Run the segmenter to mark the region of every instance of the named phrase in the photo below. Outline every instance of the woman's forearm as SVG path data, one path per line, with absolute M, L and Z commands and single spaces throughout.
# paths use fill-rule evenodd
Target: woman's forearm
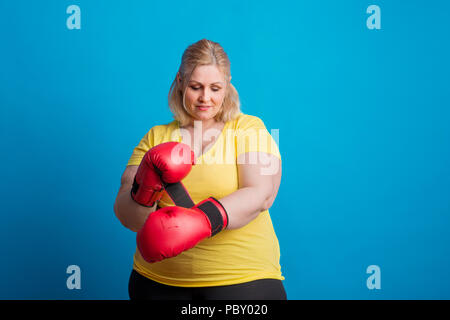
M 253 187 L 244 187 L 219 200 L 226 209 L 229 217 L 228 229 L 237 229 L 243 227 L 258 216 L 260 212 L 267 210 L 270 202 L 270 195 L 264 194 L 261 189 Z M 149 214 L 155 211 L 156 205 L 151 208 L 145 207 L 138 204 L 131 198 L 130 193 L 131 186 L 126 190 L 120 191 L 114 204 L 114 209 L 116 216 L 124 226 L 134 232 L 137 232 L 144 224 Z
M 121 222 L 124 226 L 132 231 L 137 232 L 144 224 L 149 214 L 156 210 L 156 204 L 151 208 L 142 206 L 137 203 L 132 199 L 130 193 L 131 185 L 126 187 L 122 187 L 117 196 L 116 200 L 114 204 L 114 210 L 117 217 Z
M 261 188 L 253 187 L 244 187 L 236 191 L 225 197 L 220 199 L 220 201 L 227 211 L 229 220 L 227 229 L 237 229 L 246 225 L 255 218 L 263 211 L 267 210 L 272 202 L 271 197 L 272 193 Z

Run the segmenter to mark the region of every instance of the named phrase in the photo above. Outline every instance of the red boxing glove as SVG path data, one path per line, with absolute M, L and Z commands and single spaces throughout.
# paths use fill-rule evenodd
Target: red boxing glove
M 208 237 L 211 237 L 227 227 L 228 223 L 228 216 L 226 210 L 219 201 L 211 197 L 190 208 L 186 208 L 175 206 L 168 206 L 155 211 L 149 215 L 144 225 L 137 233 L 137 246 L 144 260 L 151 263 L 175 256 L 195 246 L 202 240 Z
M 158 145 L 150 149 L 144 156 L 137 171 L 131 191 L 131 197 L 138 203 L 144 206 L 152 207 L 156 201 L 160 199 L 165 185 L 178 182 L 188 175 L 195 161 L 195 155 L 188 145 L 177 142 L 167 142 Z

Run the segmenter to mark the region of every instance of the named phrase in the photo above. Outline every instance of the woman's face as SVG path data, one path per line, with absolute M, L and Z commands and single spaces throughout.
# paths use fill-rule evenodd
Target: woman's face
M 187 86 L 185 96 L 185 105 L 188 112 L 194 120 L 206 121 L 214 118 L 214 117 L 220 110 L 225 96 L 226 88 L 226 84 L 224 75 L 215 65 L 205 65 L 196 67 L 193 72 L 190 80 Z

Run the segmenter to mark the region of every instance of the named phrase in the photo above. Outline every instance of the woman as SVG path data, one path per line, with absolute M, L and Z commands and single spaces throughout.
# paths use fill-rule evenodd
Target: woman
M 171 141 L 184 143 L 192 149 L 196 161 L 185 178 L 181 181 L 194 203 L 213 198 L 226 213 L 226 221 L 222 230 L 201 240 L 190 249 L 178 252 L 169 258 L 163 256 L 153 262 L 143 258 L 139 249 L 135 251 L 133 268 L 129 282 L 129 294 L 131 299 L 276 299 L 286 300 L 286 295 L 282 282 L 279 246 L 268 211 L 275 199 L 281 181 L 281 158 L 277 147 L 260 118 L 241 113 L 238 93 L 231 83 L 230 62 L 222 47 L 217 43 L 204 39 L 188 47 L 183 54 L 181 65 L 169 93 L 169 106 L 176 119 L 169 124 L 155 126 L 146 134 L 135 149 L 122 176 L 121 185 L 114 207 L 116 215 L 123 225 L 134 232 L 144 230 L 143 226 L 165 209 L 175 208 L 171 197 L 164 191 L 161 198 L 149 207 L 136 202 L 133 196 L 133 183 L 140 164 L 148 150 Z

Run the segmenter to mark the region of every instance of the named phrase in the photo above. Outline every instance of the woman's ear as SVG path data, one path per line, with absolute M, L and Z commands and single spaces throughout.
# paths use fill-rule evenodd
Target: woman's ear
M 177 72 L 176 79 L 177 79 L 177 83 L 179 88 L 179 90 L 181 94 L 183 93 L 182 90 L 182 82 L 181 77 L 179 72 Z

